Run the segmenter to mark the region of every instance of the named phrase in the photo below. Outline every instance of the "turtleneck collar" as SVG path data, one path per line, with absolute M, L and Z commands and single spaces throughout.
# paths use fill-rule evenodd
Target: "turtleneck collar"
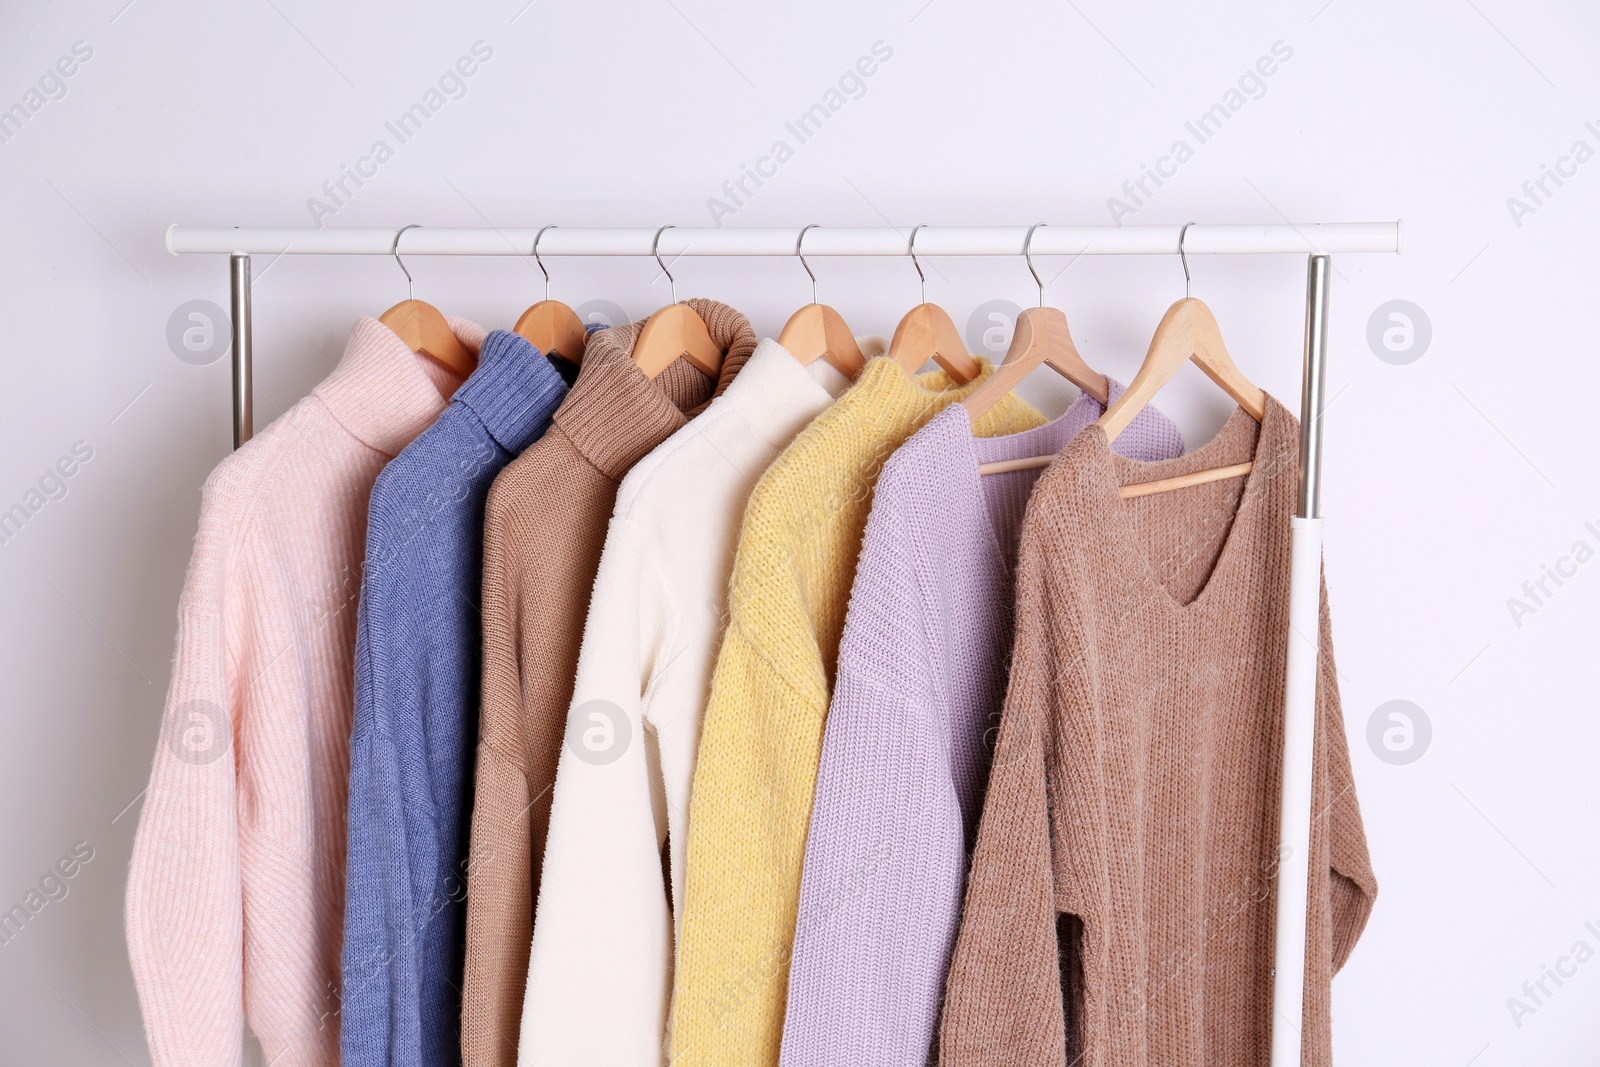
M 413 352 L 394 332 L 375 319 L 363 316 L 354 325 L 344 353 L 334 370 L 312 390 L 346 430 L 373 449 L 393 458 L 444 412 L 449 397 L 461 380 L 426 356 Z M 478 352 L 486 333 L 482 328 L 464 319 L 450 318 L 450 326 L 462 343 L 473 352 Z
M 568 390 L 554 361 L 542 354 L 533 344 L 514 332 L 499 330 L 489 333 L 481 348 L 478 367 L 456 392 L 452 400 L 471 409 L 498 444 L 512 455 L 520 454 L 546 427 L 550 410 Z
M 633 362 L 633 351 L 646 320 L 602 330 L 590 335 L 577 380 L 553 419 L 583 455 L 601 472 L 618 481 L 633 464 L 683 425 L 729 385 L 756 348 L 756 338 L 747 318 L 729 306 L 703 298 L 684 301 L 705 321 L 714 342 L 727 353 L 715 381 L 681 357 L 652 381 Z

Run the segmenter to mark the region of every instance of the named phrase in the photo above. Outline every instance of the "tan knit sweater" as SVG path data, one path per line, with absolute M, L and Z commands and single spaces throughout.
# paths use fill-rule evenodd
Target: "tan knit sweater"
M 725 304 L 690 299 L 727 355 L 716 383 L 682 358 L 651 382 L 632 361 L 632 351 L 643 322 L 597 332 L 588 342 L 580 375 L 555 415 L 550 430 L 496 478 L 487 501 L 484 550 L 484 679 L 476 787 L 468 862 L 468 920 L 462 1027 L 463 1058 L 467 1067 L 515 1065 L 538 881 L 550 811 L 550 802 L 589 599 L 619 482 L 633 464 L 683 425 L 729 383 L 754 350 L 757 341 L 746 318 Z
M 1297 421 L 1270 398 L 1263 425 L 1238 411 L 1214 441 L 1178 459 L 1144 465 L 1110 453 L 1104 432 L 1093 426 L 1078 436 L 1037 484 L 1026 518 L 1017 586 L 1018 614 L 1012 672 L 942 1020 L 941 1063 L 1110 1067 L 1252 1067 L 1269 1062 L 1272 944 L 1292 513 L 1297 485 Z M 1351 773 L 1323 593 L 1302 1061 L 1310 1067 L 1331 1065 L 1330 979 L 1354 947 L 1376 894 Z M 1116 487 L 1254 458 L 1249 477 L 1123 501 Z

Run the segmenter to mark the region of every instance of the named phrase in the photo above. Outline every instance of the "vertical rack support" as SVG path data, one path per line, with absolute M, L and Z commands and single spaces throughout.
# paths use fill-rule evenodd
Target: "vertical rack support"
M 1287 641 L 1281 795 L 1274 950 L 1271 1067 L 1298 1067 L 1301 1063 L 1316 724 L 1316 694 L 1319 665 L 1322 521 L 1320 510 L 1320 483 L 1330 260 L 1326 253 L 1309 256 L 1300 431 L 1298 507 L 1291 521 L 1291 573 Z
M 233 446 L 236 450 L 253 436 L 252 326 L 251 317 L 251 257 L 246 254 L 230 254 L 230 306 L 233 419 Z
M 1302 397 L 1298 518 L 1316 519 L 1321 517 L 1320 484 L 1322 453 L 1322 413 L 1325 391 L 1325 365 L 1330 259 L 1327 254 L 1313 254 L 1308 258 L 1307 301 Z

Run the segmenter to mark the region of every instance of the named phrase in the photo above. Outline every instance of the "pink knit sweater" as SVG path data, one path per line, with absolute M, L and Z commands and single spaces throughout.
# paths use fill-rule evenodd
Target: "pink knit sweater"
M 459 380 L 373 319 L 361 318 L 336 369 L 304 399 L 215 469 L 203 489 L 199 530 L 179 606 L 178 639 L 162 729 L 133 853 L 125 907 L 129 953 L 155 1065 L 207 1067 L 240 1063 L 245 1014 L 274 1067 L 333 1067 L 339 1060 L 339 969 L 343 920 L 353 649 L 369 495 L 380 469 L 440 414 Z M 484 332 L 470 322 L 451 320 L 458 337 L 476 351 Z

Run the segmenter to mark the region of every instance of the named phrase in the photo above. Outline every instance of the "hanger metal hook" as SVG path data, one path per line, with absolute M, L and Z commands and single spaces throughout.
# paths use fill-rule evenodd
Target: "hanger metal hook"
M 408 280 L 408 300 L 414 299 L 414 282 L 398 252 L 398 247 L 401 235 L 411 228 L 418 228 L 422 224 L 408 224 L 397 231 L 391 248 L 391 252 Z
M 548 269 L 544 267 L 539 251 L 540 242 L 545 231 L 551 228 L 558 228 L 553 224 L 547 224 L 538 231 L 533 246 L 532 254 L 544 276 L 546 285 L 545 300 L 550 300 L 550 277 Z
M 1043 308 L 1043 295 L 1044 289 L 1042 281 L 1031 259 L 1031 243 L 1035 231 L 1046 224 L 1042 222 L 1033 225 L 1029 230 L 1026 237 L 1023 253 L 1029 270 L 1037 284 L 1039 295 L 1039 307 Z
M 672 303 L 677 304 L 676 296 L 675 279 L 662 260 L 659 251 L 659 242 L 661 234 L 667 229 L 675 228 L 671 223 L 657 230 L 652 243 L 652 254 L 657 261 L 658 265 L 669 281 Z
M 819 224 L 809 224 L 800 230 L 797 239 L 795 253 L 810 278 L 813 294 L 812 304 L 818 304 L 816 276 L 809 265 L 803 253 L 803 242 L 806 232 Z
M 921 302 L 926 304 L 926 278 L 915 251 L 915 245 L 917 233 L 925 225 L 919 224 L 913 228 L 909 241 L 908 250 L 918 275 L 921 288 Z
M 1180 231 L 1178 250 L 1185 280 L 1185 299 L 1189 299 L 1191 295 L 1191 276 L 1185 250 L 1185 242 L 1187 230 L 1195 223 L 1191 221 L 1184 224 Z

